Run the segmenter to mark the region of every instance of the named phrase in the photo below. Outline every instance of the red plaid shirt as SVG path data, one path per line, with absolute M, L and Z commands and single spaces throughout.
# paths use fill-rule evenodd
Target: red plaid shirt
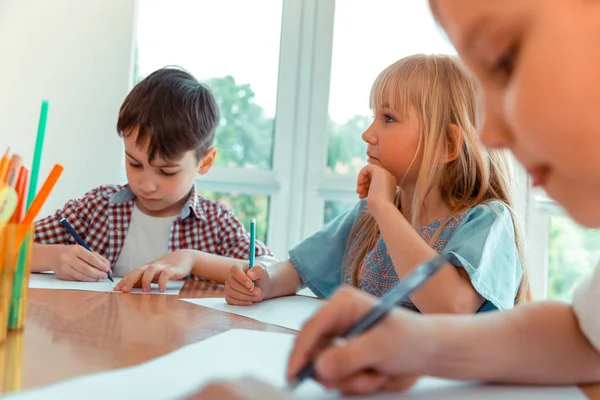
M 108 185 L 99 187 L 87 193 L 82 197 L 68 201 L 62 209 L 58 210 L 52 215 L 36 222 L 34 242 L 44 244 L 77 244 L 59 222 L 61 218 L 65 217 L 91 249 L 107 258 L 114 266 L 123 247 L 131 218 L 134 202 L 134 196 L 128 185 Z M 169 252 L 181 249 L 194 249 L 217 255 L 247 260 L 250 238 L 243 225 L 229 208 L 222 204 L 203 198 L 197 194 L 194 186 L 190 197 L 171 227 L 168 249 Z M 256 241 L 255 252 L 256 257 L 265 255 L 272 256 L 272 252 L 262 242 Z

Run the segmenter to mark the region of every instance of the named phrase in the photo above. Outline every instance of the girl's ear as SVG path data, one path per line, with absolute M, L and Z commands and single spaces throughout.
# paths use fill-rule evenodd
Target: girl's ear
M 454 161 L 459 158 L 460 155 L 463 150 L 463 146 L 464 140 L 462 132 L 456 124 L 449 124 L 447 128 L 448 150 L 447 156 L 445 162 L 448 163 Z

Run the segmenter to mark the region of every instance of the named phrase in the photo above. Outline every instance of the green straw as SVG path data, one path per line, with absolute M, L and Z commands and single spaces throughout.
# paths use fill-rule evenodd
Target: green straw
M 10 329 L 16 329 L 19 327 L 20 301 L 22 295 L 23 285 L 23 279 L 25 274 L 25 270 L 29 247 L 29 233 L 19 248 L 18 262 L 14 277 L 13 291 L 11 299 L 9 314 L 9 318 L 7 327 Z M 18 280 L 21 284 L 16 284 Z
M 28 210 L 35 197 L 37 190 L 37 185 L 44 141 L 48 111 L 48 101 L 44 100 L 42 102 L 34 153 L 26 205 L 26 210 Z M 18 320 L 20 312 L 20 302 L 27 258 L 27 238 L 20 248 L 17 267 L 15 272 L 13 286 L 13 292 L 11 300 L 9 315 L 8 328 L 13 329 L 18 328 Z
M 44 141 L 46 126 L 48 111 L 48 101 L 43 100 L 42 104 L 35 146 L 33 162 L 31 172 L 31 176 L 27 200 L 26 206 L 26 210 L 28 210 L 35 197 L 37 190 L 37 185 Z

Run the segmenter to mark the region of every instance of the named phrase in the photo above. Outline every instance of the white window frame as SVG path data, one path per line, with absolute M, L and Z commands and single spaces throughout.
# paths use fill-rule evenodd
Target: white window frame
M 309 158 L 309 134 L 316 126 L 310 115 L 319 107 L 312 102 L 318 74 L 314 74 L 315 60 L 322 62 L 315 52 L 315 44 L 327 35 L 327 26 L 333 32 L 333 19 L 326 19 L 329 15 L 333 16 L 333 0 L 284 0 L 282 17 L 277 97 L 277 109 L 274 129 L 273 168 L 269 170 L 216 167 L 207 174 L 197 178 L 198 186 L 201 190 L 264 195 L 270 196 L 267 235 L 267 244 L 279 259 L 287 258 L 287 250 L 305 237 L 305 198 L 304 193 L 307 176 L 307 162 Z M 326 103 L 324 108 L 316 111 L 327 116 Z M 328 78 L 326 98 L 328 96 Z

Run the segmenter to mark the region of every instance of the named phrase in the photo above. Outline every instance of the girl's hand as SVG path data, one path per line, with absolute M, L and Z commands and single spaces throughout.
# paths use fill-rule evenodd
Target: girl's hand
M 272 281 L 267 270 L 260 265 L 254 266 L 251 270 L 246 263 L 236 263 L 231 269 L 228 277 L 225 283 L 225 299 L 228 304 L 235 305 L 242 305 L 246 306 L 263 301 L 267 296 L 272 286 Z
M 396 178 L 386 170 L 379 166 L 370 164 L 366 166 L 360 171 L 357 182 L 357 187 L 356 191 L 361 199 L 367 198 L 368 208 L 374 215 L 380 207 L 385 204 L 394 204 L 396 193 Z

